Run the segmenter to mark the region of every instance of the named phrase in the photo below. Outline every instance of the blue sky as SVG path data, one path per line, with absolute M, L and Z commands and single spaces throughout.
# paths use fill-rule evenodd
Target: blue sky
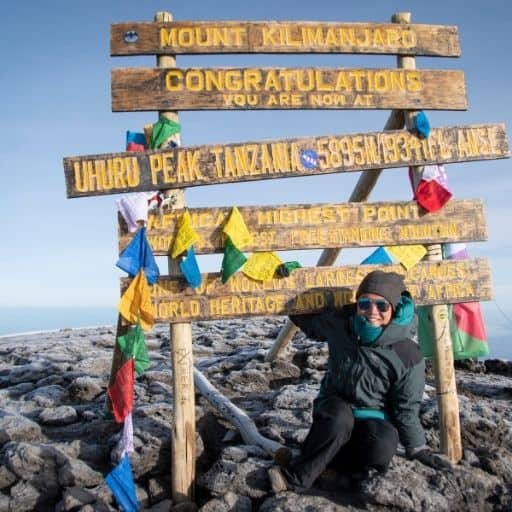
M 126 0 L 122 2 L 31 0 L 13 4 L 3 12 L 3 28 L 0 34 L 3 58 L 0 84 L 3 150 L 0 154 L 3 195 L 0 208 L 6 224 L 0 254 L 0 306 L 112 306 L 118 302 L 120 273 L 116 268 L 116 196 L 96 198 L 66 199 L 62 158 L 66 156 L 123 151 L 125 130 L 138 130 L 156 120 L 156 113 L 111 113 L 110 74 L 111 68 L 155 66 L 154 57 L 109 57 L 109 24 L 127 21 L 151 21 L 157 10 L 171 11 L 176 20 L 305 20 L 361 22 L 387 22 L 395 11 L 411 11 L 413 22 L 459 26 L 462 58 L 417 58 L 418 69 L 463 69 L 470 108 L 465 112 L 427 111 L 432 126 L 504 122 L 511 131 L 512 108 L 510 68 L 512 5 L 508 0 L 490 0 L 484 3 L 475 0 L 383 1 L 292 0 L 245 2 L 232 0 L 172 2 Z M 180 117 L 184 145 L 372 131 L 382 130 L 388 111 L 346 111 L 183 112 Z M 490 259 L 496 302 L 484 305 L 489 331 L 500 334 L 510 331 L 510 323 L 497 309 L 512 317 L 512 287 L 510 227 L 511 160 L 446 165 L 455 198 L 481 198 L 485 202 L 490 241 L 467 246 L 471 256 Z M 188 189 L 186 196 L 189 206 L 338 202 L 347 201 L 359 174 L 353 173 Z M 396 64 L 393 56 L 308 55 L 304 56 L 244 56 L 178 56 L 178 66 L 274 66 L 391 67 Z M 405 169 L 384 171 L 370 199 L 377 200 L 405 200 L 411 197 Z M 356 263 L 370 251 L 345 250 L 337 263 Z M 215 271 L 220 267 L 220 258 L 208 257 L 200 261 L 203 271 Z M 303 251 L 298 257 L 304 265 L 314 265 L 320 253 Z

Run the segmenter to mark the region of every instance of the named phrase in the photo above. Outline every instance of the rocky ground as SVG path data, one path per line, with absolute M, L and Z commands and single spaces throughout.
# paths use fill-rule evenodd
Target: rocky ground
M 484 363 L 459 362 L 457 372 L 464 459 L 450 471 L 438 471 L 396 455 L 387 474 L 369 479 L 357 493 L 343 485 L 343 481 L 322 478 L 311 491 L 272 493 L 267 472 L 273 461 L 260 447 L 245 445 L 236 429 L 213 409 L 199 394 L 196 398 L 197 457 L 196 503 L 201 512 L 248 511 L 479 511 L 511 511 L 512 503 L 512 363 L 490 359 Z M 104 414 L 104 405 L 116 330 L 107 326 L 0 338 L 0 511 L 108 511 L 119 510 L 103 478 L 118 463 L 120 427 Z M 266 364 L 264 356 L 283 324 L 284 318 L 195 323 L 193 327 L 195 364 L 212 383 L 252 418 L 263 436 L 296 448 L 307 433 L 311 408 L 326 362 L 326 347 L 297 334 L 285 359 Z M 147 337 L 152 366 L 135 382 L 136 402 L 133 417 L 136 452 L 131 456 L 139 502 L 143 510 L 159 511 L 180 510 L 172 502 L 170 491 L 172 400 L 169 335 L 168 326 L 157 326 Z M 437 407 L 431 374 L 422 409 L 422 419 L 431 447 L 439 447 Z

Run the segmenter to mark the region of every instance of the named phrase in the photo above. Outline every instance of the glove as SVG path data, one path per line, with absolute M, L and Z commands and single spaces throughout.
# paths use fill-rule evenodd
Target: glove
M 413 460 L 417 460 L 423 464 L 436 470 L 442 470 L 451 472 L 453 471 L 453 467 L 452 463 L 441 455 L 433 452 L 431 449 L 426 448 L 416 452 L 412 454 L 409 458 Z

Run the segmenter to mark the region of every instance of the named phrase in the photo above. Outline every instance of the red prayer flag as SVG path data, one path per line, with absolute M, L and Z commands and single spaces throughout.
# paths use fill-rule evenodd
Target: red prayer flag
M 138 144 L 133 142 L 129 142 L 126 147 L 127 151 L 137 151 L 142 152 L 140 151 L 145 151 L 145 149 L 144 145 Z
M 442 208 L 450 199 L 452 197 L 452 193 L 436 181 L 435 180 L 427 181 L 421 180 L 415 192 L 415 198 L 419 205 L 429 212 L 435 212 Z
M 487 339 L 484 322 L 482 316 L 479 302 L 470 302 L 468 303 L 458 303 L 453 305 L 453 313 L 455 317 L 457 326 L 459 329 L 473 338 L 485 342 Z
M 120 423 L 124 421 L 125 417 L 133 410 L 134 394 L 134 362 L 133 358 L 129 358 L 118 370 L 115 377 L 114 383 L 108 388 L 107 393 L 111 400 L 113 414 L 116 422 Z

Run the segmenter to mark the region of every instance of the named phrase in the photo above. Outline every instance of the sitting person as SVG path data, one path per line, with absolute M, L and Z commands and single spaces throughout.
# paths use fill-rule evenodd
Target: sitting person
M 302 445 L 299 457 L 286 467 L 275 466 L 268 471 L 275 492 L 291 486 L 309 488 L 326 468 L 330 468 L 352 477 L 355 483 L 364 478 L 372 468 L 383 474 L 387 469 L 400 441 L 410 458 L 417 458 L 432 466 L 432 454 L 425 444 L 425 433 L 418 417 L 425 383 L 425 363 L 415 339 L 417 326 L 414 302 L 405 288 L 402 276 L 396 273 L 377 270 L 368 274 L 361 282 L 356 294 L 357 303 L 311 315 L 296 315 L 289 317 L 309 338 L 327 342 L 329 350 L 328 369 L 321 383 L 320 391 L 313 404 L 313 420 L 309 432 Z

